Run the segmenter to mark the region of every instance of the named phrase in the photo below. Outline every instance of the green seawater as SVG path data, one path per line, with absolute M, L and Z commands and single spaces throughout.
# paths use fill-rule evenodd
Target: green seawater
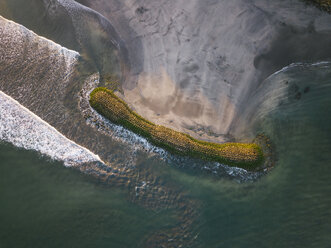
M 258 91 L 250 97 L 251 102 L 247 104 L 247 115 L 242 118 L 242 131 L 237 133 L 238 137 L 252 138 L 258 133 L 265 133 L 275 145 L 277 156 L 276 167 L 269 173 L 256 181 L 242 182 L 222 176 L 214 176 L 188 169 L 179 169 L 168 165 L 156 158 L 150 157 L 145 154 L 135 154 L 133 161 L 137 162 L 137 168 L 144 166 L 145 172 L 162 179 L 163 184 L 171 185 L 181 194 L 192 200 L 191 204 L 197 213 L 190 228 L 195 240 L 193 247 L 206 248 L 260 248 L 308 247 L 327 248 L 331 247 L 331 106 L 331 67 L 329 63 L 317 65 L 300 65 L 285 70 L 267 79 Z M 61 162 L 52 162 L 34 152 L 21 150 L 6 144 L 0 144 L 0 248 L 73 247 L 107 247 L 116 248 L 145 247 L 145 241 L 156 232 L 170 229 L 178 224 L 178 213 L 171 209 L 164 208 L 159 211 L 154 211 L 130 200 L 130 189 L 113 186 L 99 182 L 97 178 L 63 166 Z M 5 16 L 25 25 L 40 34 L 59 42 L 66 38 L 61 44 L 73 49 L 77 46 L 69 34 L 73 33 L 70 25 L 55 25 L 40 14 L 43 10 L 38 7 L 42 1 L 5 1 L 14 12 Z M 82 139 L 90 141 L 89 147 L 106 157 L 103 153 L 109 153 L 110 159 L 124 165 L 131 159 L 130 145 L 118 142 L 114 139 L 96 138 L 97 132 L 91 128 Z M 94 46 L 101 50 L 99 54 L 107 54 L 102 42 Z M 100 143 L 108 146 L 95 148 Z M 67 23 L 67 19 L 61 17 L 61 22 Z M 72 108 L 78 104 L 73 101 Z M 92 49 L 90 54 L 97 53 Z M 33 6 L 28 12 L 29 6 Z
M 203 175 L 196 171 L 182 170 L 166 166 L 154 159 L 141 155 L 140 160 L 149 170 L 202 205 L 198 207 L 199 214 L 191 229 L 196 235 L 195 247 L 330 247 L 331 213 L 330 155 L 329 118 L 326 114 L 330 106 L 330 101 L 327 93 L 330 86 L 327 74 L 322 70 L 325 74 L 318 82 L 308 81 L 311 89 L 304 98 L 293 102 L 287 93 L 293 93 L 277 87 L 267 90 L 278 97 L 269 99 L 281 98 L 284 102 L 279 107 L 269 110 L 270 104 L 262 105 L 252 125 L 268 134 L 277 146 L 278 159 L 276 168 L 267 175 L 255 182 L 239 183 L 234 180 Z M 176 221 L 172 211 L 153 212 L 130 202 L 127 190 L 108 186 L 99 182 L 91 176 L 82 174 L 77 171 L 47 160 L 32 152 L 19 150 L 8 145 L 0 145 L 0 220 L 0 247 L 143 247 L 143 240 L 157 230 L 175 225 Z M 281 75 L 271 79 L 275 84 L 284 82 L 283 77 L 290 75 Z M 316 78 L 316 73 L 311 71 L 306 73 Z M 300 78 L 296 73 L 299 82 Z
M 129 202 L 127 191 L 105 185 L 90 177 L 70 168 L 66 168 L 60 163 L 52 162 L 41 157 L 34 152 L 19 150 L 9 145 L 0 143 L 0 247 L 87 247 L 141 247 L 142 243 L 146 237 L 156 230 L 173 226 L 175 222 L 170 211 L 163 211 L 156 213 L 149 211 Z
M 198 211 L 190 228 L 195 238 L 194 247 L 331 247 L 331 197 L 331 157 L 330 116 L 331 100 L 329 96 L 331 72 L 329 64 L 295 66 L 269 78 L 255 96 L 258 100 L 250 106 L 254 111 L 253 118 L 248 118 L 245 124 L 253 132 L 262 132 L 269 136 L 275 145 L 277 154 L 276 167 L 268 174 L 255 181 L 240 183 L 235 180 L 204 174 L 198 171 L 167 166 L 156 158 L 150 157 L 143 153 L 137 155 L 137 165 L 147 168 L 144 173 L 152 173 L 192 200 L 192 207 Z M 32 152 L 19 150 L 3 143 L 0 147 L 0 243 L 2 247 L 144 247 L 144 241 L 153 233 L 174 227 L 177 223 L 177 216 L 172 210 L 151 211 L 129 200 L 128 189 L 103 184 L 93 177 L 65 167 L 60 163 L 51 162 Z

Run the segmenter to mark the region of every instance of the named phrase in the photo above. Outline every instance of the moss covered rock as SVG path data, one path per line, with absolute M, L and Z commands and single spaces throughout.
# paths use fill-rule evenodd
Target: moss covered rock
M 254 169 L 262 164 L 263 160 L 263 153 L 261 149 L 257 144 L 235 143 L 229 143 L 221 144 L 201 141 L 195 139 L 188 135 L 160 125 L 157 125 L 145 119 L 130 109 L 126 103 L 111 91 L 105 88 L 96 88 L 90 95 L 90 104 L 96 111 L 107 118 L 114 123 L 122 126 L 144 137 L 155 145 L 164 148 L 170 152 L 182 155 L 197 157 L 208 160 L 217 161 L 232 166 L 236 166 L 247 169 Z

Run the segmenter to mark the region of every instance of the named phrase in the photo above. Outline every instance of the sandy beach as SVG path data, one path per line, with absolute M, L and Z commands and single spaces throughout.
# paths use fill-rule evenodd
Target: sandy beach
M 189 1 L 172 1 L 128 0 L 124 1 L 112 0 L 84 0 L 83 3 L 107 17 L 128 48 L 131 68 L 130 75 L 124 85 L 124 98 L 138 113 L 155 122 L 206 140 L 223 141 L 231 140 L 231 130 L 235 129 L 235 121 L 240 113 L 245 112 L 245 106 L 251 95 L 269 75 L 292 63 L 305 61 L 310 62 L 320 61 L 331 56 L 331 49 L 328 45 L 331 40 L 330 16 L 311 6 L 307 6 L 300 1 L 276 1 L 272 2 L 264 0 L 245 1 L 241 0 L 231 1 Z

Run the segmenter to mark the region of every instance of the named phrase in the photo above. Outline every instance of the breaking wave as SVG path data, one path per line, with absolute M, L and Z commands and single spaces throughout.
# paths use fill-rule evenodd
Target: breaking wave
M 30 150 L 34 150 L 46 155 L 55 160 L 63 161 L 66 166 L 76 166 L 84 163 L 95 162 L 102 162 L 100 158 L 85 148 L 68 139 L 54 128 L 24 107 L 22 106 L 16 101 L 0 91 L 0 140 L 8 142 L 18 147 Z

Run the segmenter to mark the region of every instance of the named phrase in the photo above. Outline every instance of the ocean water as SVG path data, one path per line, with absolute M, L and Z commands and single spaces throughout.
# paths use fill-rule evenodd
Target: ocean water
M 23 86 L 13 89 L 0 82 L 0 89 L 40 116 L 70 140 L 82 145 L 98 156 L 116 170 L 115 176 L 109 176 L 107 169 L 88 166 L 75 169 L 65 167 L 65 160 L 55 161 L 49 153 L 43 156 L 36 152 L 19 149 L 2 141 L 0 150 L 0 247 L 181 247 L 300 247 L 330 247 L 331 215 L 331 175 L 330 171 L 331 159 L 331 64 L 326 60 L 316 63 L 299 63 L 290 65 L 270 76 L 250 95 L 246 110 L 232 130 L 237 138 L 249 139 L 260 133 L 267 135 L 274 145 L 277 159 L 275 168 L 268 174 L 256 177 L 252 175 L 224 169 L 216 175 L 188 167 L 206 165 L 204 161 L 174 158 L 146 146 L 143 142 L 125 131 L 117 130 L 107 133 L 106 129 L 87 121 L 80 113 L 78 97 L 60 97 L 62 93 L 54 93 L 50 87 L 40 88 L 38 84 L 27 76 Z M 25 15 L 22 9 L 4 13 L 18 22 L 44 32 L 46 38 L 50 32 L 55 40 L 60 40 L 62 31 L 56 28 L 49 30 L 29 17 L 41 14 Z M 42 106 L 47 102 L 51 106 L 63 105 L 63 109 L 55 109 L 55 114 L 51 115 Z M 79 94 L 73 85 L 63 85 L 63 90 L 70 96 Z M 77 50 L 89 42 L 77 44 L 72 40 L 66 40 L 69 48 Z M 103 48 L 97 41 L 88 53 L 97 55 Z M 1 1 L 10 9 L 23 3 L 19 1 Z M 58 94 L 53 98 L 41 98 L 32 93 L 37 89 L 39 95 Z M 6 123 L 6 108 L 1 108 L 0 121 Z M 55 82 L 42 75 L 43 83 L 48 86 Z M 83 84 L 74 77 L 71 82 L 79 88 Z M 32 1 L 35 5 L 34 11 L 43 11 L 37 1 Z M 41 140 L 35 139 L 37 145 Z
M 156 230 L 173 226 L 176 222 L 170 210 L 164 210 L 156 213 L 131 203 L 127 198 L 127 190 L 108 186 L 91 177 L 73 169 L 65 168 L 62 163 L 58 163 L 42 157 L 35 152 L 21 150 L 4 143 L 0 143 L 0 200 L 1 204 L 0 213 L 0 247 L 141 247 L 145 239 Z
M 149 157 L 144 154 L 138 155 L 139 166 L 146 167 L 145 172 L 163 179 L 164 184 L 175 186 L 177 191 L 194 201 L 193 206 L 198 211 L 189 230 L 193 232 L 194 243 L 191 247 L 329 247 L 331 241 L 329 233 L 331 229 L 330 168 L 331 161 L 330 156 L 330 115 L 328 115 L 331 104 L 329 93 L 331 89 L 331 68 L 329 62 L 316 65 L 294 65 L 268 78 L 262 88 L 257 91 L 256 95 L 255 116 L 245 124 L 255 131 L 267 134 L 274 143 L 277 150 L 277 165 L 270 173 L 256 181 L 241 183 L 227 178 L 215 177 L 194 170 L 180 169 L 168 166 L 157 158 Z M 34 152 L 24 151 L 3 143 L 0 150 L 1 172 L 0 189 L 1 209 L 1 247 L 144 247 L 144 241 L 155 231 L 170 228 L 178 223 L 178 216 L 169 210 L 154 211 L 131 201 L 127 188 L 111 186 L 100 182 L 95 178 L 72 169 L 67 169 L 59 163 L 52 162 Z M 300 100 L 297 92 L 301 93 Z

